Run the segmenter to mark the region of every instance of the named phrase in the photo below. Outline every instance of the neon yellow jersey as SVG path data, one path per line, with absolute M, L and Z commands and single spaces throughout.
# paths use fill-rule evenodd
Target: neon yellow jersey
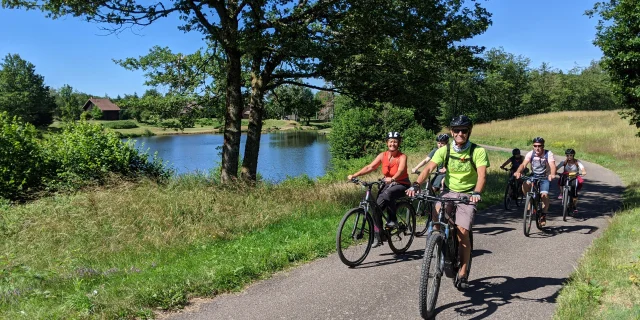
M 456 152 L 451 145 L 448 167 L 445 178 L 445 185 L 451 190 L 457 192 L 472 192 L 477 182 L 478 175 L 472 166 L 469 160 L 470 156 L 470 147 L 460 153 Z M 484 166 L 488 168 L 490 165 L 486 150 L 480 146 L 476 146 L 474 150 L 473 158 L 476 168 Z M 444 161 L 446 157 L 447 147 L 442 147 L 436 151 L 430 161 L 440 165 L 444 165 Z

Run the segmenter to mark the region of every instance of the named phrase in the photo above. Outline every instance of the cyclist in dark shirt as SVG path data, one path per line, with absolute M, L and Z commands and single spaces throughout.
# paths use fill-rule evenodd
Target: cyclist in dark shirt
M 516 148 L 512 150 L 512 157 L 511 157 L 504 162 L 500 167 L 502 169 L 506 169 L 507 165 L 511 164 L 511 167 L 509 168 L 510 174 L 511 176 L 515 172 L 522 163 L 523 161 L 523 157 L 522 157 L 520 149 Z M 528 167 L 524 169 L 523 174 L 527 174 L 528 172 Z
M 440 148 L 447 145 L 449 141 L 449 135 L 445 134 L 441 134 L 436 137 L 437 148 L 435 146 L 423 161 L 422 161 L 411 170 L 412 173 L 418 173 L 418 169 L 427 164 L 433 157 L 436 151 Z M 441 189 L 445 175 L 446 170 L 443 165 L 438 165 L 437 170 L 438 174 L 431 180 L 431 185 L 435 192 Z

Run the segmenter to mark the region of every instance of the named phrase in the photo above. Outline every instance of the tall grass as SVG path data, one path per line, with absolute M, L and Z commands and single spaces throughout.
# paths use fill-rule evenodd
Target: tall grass
M 358 205 L 363 189 L 345 182 L 347 173 L 351 173 L 361 166 L 360 162 L 342 165 L 342 174 L 316 182 L 306 178 L 292 178 L 278 185 L 262 184 L 255 187 L 215 185 L 209 175 L 198 174 L 176 177 L 164 186 L 148 181 L 136 184 L 125 182 L 114 188 L 99 188 L 74 194 L 45 198 L 25 205 L 11 206 L 0 202 L 0 318 L 58 319 L 79 318 L 152 318 L 156 309 L 170 310 L 183 307 L 191 296 L 209 297 L 227 291 L 239 290 L 252 281 L 269 276 L 274 272 L 330 253 L 335 250 L 335 231 L 340 218 L 348 208 Z M 493 151 L 490 155 L 494 167 L 491 171 L 484 206 L 499 201 L 505 175 L 494 168 L 507 156 Z M 427 151 L 410 155 L 412 166 L 423 158 Z M 381 174 L 373 173 L 364 179 L 376 179 Z
M 558 307 L 555 315 L 555 319 L 640 319 L 640 177 L 637 173 L 640 163 L 638 151 L 640 147 L 640 139 L 635 137 L 636 129 L 631 126 L 614 111 L 585 111 L 581 112 L 565 112 L 537 115 L 512 120 L 474 126 L 473 135 L 475 140 L 483 143 L 508 147 L 519 147 L 529 151 L 532 137 L 543 136 L 546 141 L 546 146 L 563 157 L 565 148 L 574 148 L 577 152 L 577 158 L 595 162 L 612 170 L 620 176 L 627 186 L 624 196 L 624 209 L 616 213 L 609 226 L 587 251 L 581 260 L 579 265 L 558 297 Z

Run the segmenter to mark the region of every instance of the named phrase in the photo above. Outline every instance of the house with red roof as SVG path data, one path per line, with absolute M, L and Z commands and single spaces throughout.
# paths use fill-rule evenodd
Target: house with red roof
M 84 104 L 83 109 L 84 111 L 89 112 L 94 108 L 98 108 L 102 111 L 103 117 L 102 115 L 102 120 L 119 120 L 120 108 L 115 104 L 108 99 L 95 98 L 91 98 Z

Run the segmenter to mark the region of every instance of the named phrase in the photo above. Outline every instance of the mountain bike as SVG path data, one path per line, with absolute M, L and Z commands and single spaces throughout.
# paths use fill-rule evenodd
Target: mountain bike
M 449 202 L 455 204 L 460 203 L 469 204 L 469 198 L 445 198 L 429 196 L 422 193 L 413 197 L 433 202 L 440 202 L 440 207 L 438 211 L 438 219 L 431 222 L 429 228 L 432 231 L 428 233 L 427 242 L 421 270 L 419 293 L 419 308 L 421 316 L 426 319 L 432 319 L 435 315 L 435 309 L 442 275 L 452 278 L 455 285 L 455 279 L 461 266 L 458 253 L 457 226 L 454 221 L 457 209 L 456 205 L 451 213 L 446 213 L 446 203 Z M 469 234 L 471 246 L 471 252 L 473 249 L 473 232 L 469 229 Z M 467 267 L 467 276 L 470 272 L 472 260 L 471 255 Z M 436 225 L 441 227 L 438 229 L 432 229 Z
M 521 189 L 521 184 L 517 178 L 511 174 L 507 182 L 504 197 L 504 207 L 506 210 L 510 210 L 514 202 L 518 208 L 525 197 Z M 510 171 L 508 168 L 502 168 L 506 171 Z
M 433 202 L 428 201 L 424 199 L 420 198 L 414 200 L 416 216 L 416 236 L 420 236 L 424 235 L 427 231 L 429 224 L 432 220 L 432 212 L 434 212 L 434 206 Z M 425 183 L 424 193 L 429 196 L 435 196 L 435 191 L 432 185 L 434 180 L 438 173 L 433 171 L 428 178 Z M 415 173 L 420 175 L 420 170 Z
M 336 237 L 336 246 L 340 260 L 349 267 L 354 267 L 362 263 L 366 258 L 372 246 L 374 229 L 373 217 L 374 211 L 382 215 L 384 227 L 389 217 L 379 207 L 376 202 L 377 196 L 373 195 L 372 189 L 374 185 L 379 187 L 384 184 L 383 180 L 372 182 L 365 182 L 354 178 L 350 182 L 362 185 L 366 190 L 365 194 L 358 207 L 348 210 L 339 224 Z M 385 227 L 379 232 L 384 241 L 386 239 L 393 253 L 400 254 L 406 252 L 412 243 L 415 234 L 416 216 L 414 209 L 406 197 L 397 201 L 397 227 L 389 229 Z
M 523 221 L 523 227 L 524 235 L 528 237 L 530 233 L 532 219 L 535 219 L 537 229 L 542 231 L 542 227 L 540 223 L 540 218 L 542 214 L 542 203 L 540 191 L 540 179 L 530 176 L 526 178 L 532 182 L 532 186 L 531 190 L 527 193 L 526 198 L 524 210 Z
M 578 180 L 577 181 L 578 172 L 571 172 L 566 176 L 562 178 L 564 178 L 562 198 L 563 216 L 563 221 L 567 221 L 567 215 L 575 209 L 574 200 L 577 196 Z

